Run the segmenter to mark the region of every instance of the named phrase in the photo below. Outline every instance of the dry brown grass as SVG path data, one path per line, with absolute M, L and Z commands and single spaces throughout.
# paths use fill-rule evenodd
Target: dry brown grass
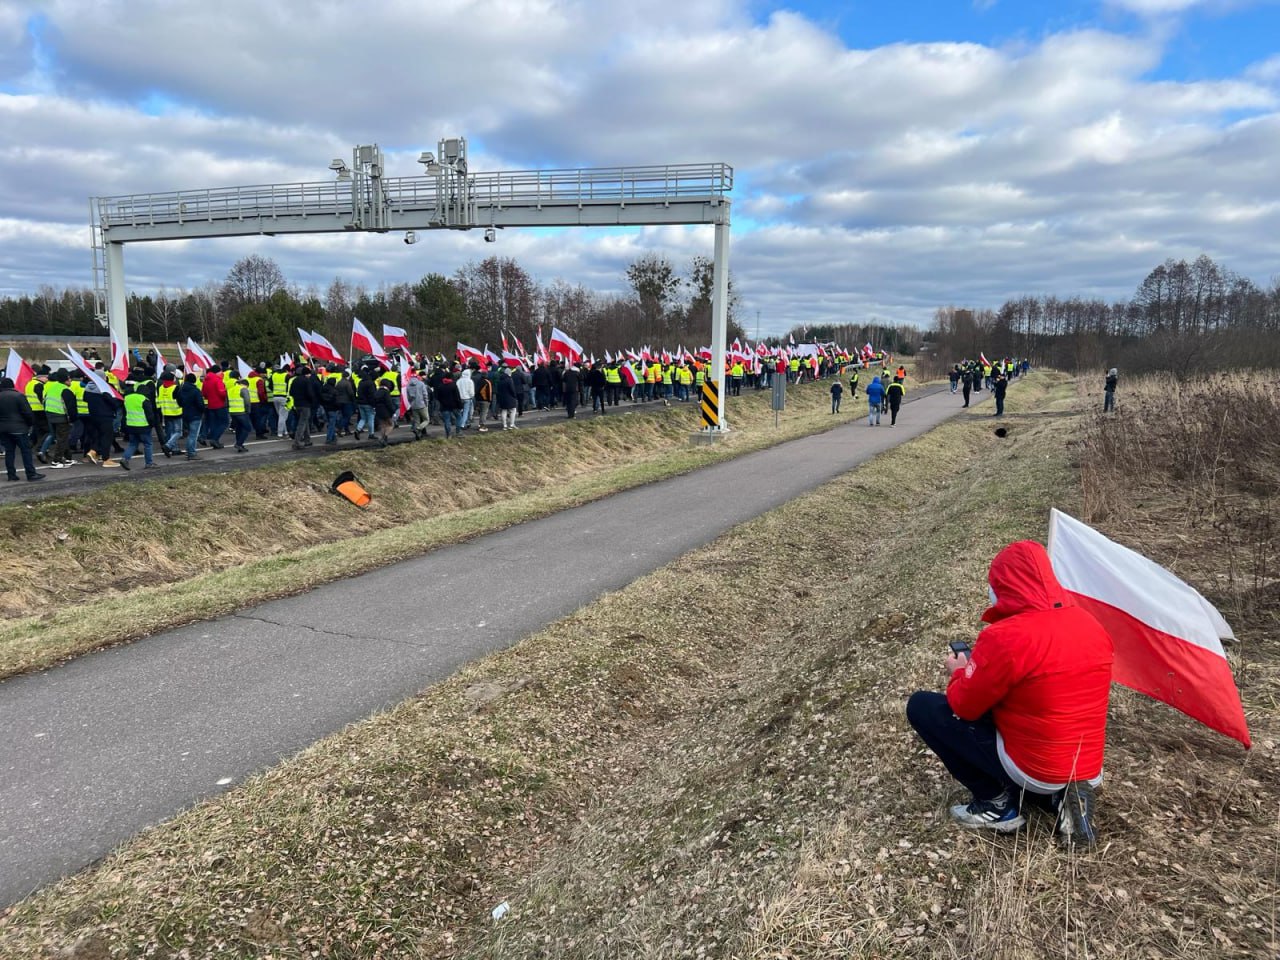
M 764 393 L 749 392 L 729 403 L 734 432 L 713 448 L 689 447 L 695 413 L 680 404 L 638 416 L 590 418 L 517 434 L 495 434 L 458 443 L 431 442 L 379 451 L 357 451 L 230 474 L 116 485 L 90 496 L 0 508 L 0 576 L 7 586 L 0 594 L 0 677 L 47 666 L 65 658 L 181 624 L 228 613 L 258 601 L 299 592 L 476 535 L 832 426 L 825 384 L 794 389 L 778 429 Z M 376 497 L 368 511 L 357 511 L 327 492 L 333 475 L 352 468 Z
M 902 705 L 912 689 L 939 685 L 946 639 L 971 634 L 984 602 L 988 559 L 1011 538 L 1043 537 L 1050 504 L 1081 513 L 1082 495 L 1070 463 L 1098 430 L 1069 385 L 1040 373 L 1010 393 L 1009 440 L 995 440 L 988 417 L 963 417 L 759 519 L 380 717 L 352 727 L 265 775 L 129 843 L 96 869 L 51 888 L 0 918 L 0 954 L 25 959 L 81 943 L 81 956 L 312 957 L 638 958 L 983 957 L 1256 957 L 1277 955 L 1278 808 L 1274 662 L 1263 639 L 1250 636 L 1242 690 L 1257 745 L 1250 755 L 1165 707 L 1119 691 L 1113 701 L 1107 782 L 1098 811 L 1102 845 L 1084 856 L 1059 852 L 1042 818 L 1020 837 L 973 835 L 945 822 L 955 787 L 906 725 Z M 488 912 L 505 900 L 512 912 L 495 924 Z

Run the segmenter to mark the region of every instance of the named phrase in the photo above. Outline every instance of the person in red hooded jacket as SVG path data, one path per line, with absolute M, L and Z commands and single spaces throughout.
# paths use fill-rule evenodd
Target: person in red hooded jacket
M 1058 582 L 1044 547 L 1033 541 L 1019 541 L 1006 547 L 992 560 L 988 577 L 993 604 L 982 614 L 986 626 L 968 654 L 952 652 L 945 663 L 950 679 L 945 694 L 919 690 L 907 701 L 907 717 L 918 734 L 972 796 L 972 801 L 951 807 L 951 817 L 964 826 L 1012 833 L 1025 823 L 1021 807 L 1027 799 L 1057 815 L 1057 829 L 1064 843 L 1093 844 L 1093 790 L 1101 783 L 1113 655 L 1111 638 L 1095 618 L 1076 604 Z

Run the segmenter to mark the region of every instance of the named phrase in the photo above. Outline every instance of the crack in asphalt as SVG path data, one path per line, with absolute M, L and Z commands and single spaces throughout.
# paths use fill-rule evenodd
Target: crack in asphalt
M 360 635 L 325 629 L 301 622 L 292 622 L 286 623 L 259 616 L 252 616 L 242 613 L 233 614 L 230 618 L 262 623 L 286 629 L 295 628 L 306 630 L 317 634 L 364 642 L 384 642 L 423 650 L 423 645 L 413 642 L 386 637 Z

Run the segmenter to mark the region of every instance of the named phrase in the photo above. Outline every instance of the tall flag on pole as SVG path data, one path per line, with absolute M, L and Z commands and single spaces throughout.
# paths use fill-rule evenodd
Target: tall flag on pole
M 166 362 L 162 354 L 157 345 L 153 341 L 152 348 L 155 354 L 155 366 L 154 377 L 158 382 L 164 370 Z
M 465 365 L 472 359 L 481 360 L 484 358 L 484 352 L 459 341 L 456 344 L 456 354 L 459 360 Z
M 109 394 L 119 399 L 123 399 L 122 394 L 112 385 L 97 373 L 79 353 L 68 344 L 67 349 L 61 352 L 104 394 Z
M 401 355 L 399 359 L 400 386 L 399 405 L 399 414 L 402 419 L 407 416 L 409 409 L 409 399 L 407 387 L 413 373 L 405 355 Z
M 184 353 L 184 365 L 190 371 L 195 370 L 208 371 L 214 364 L 211 356 L 200 347 L 192 338 L 188 337 Z
M 640 378 L 631 361 L 627 361 L 620 366 L 619 371 L 624 382 L 629 387 L 633 387 L 639 382 Z
M 541 328 L 539 324 L 536 330 L 535 336 L 536 338 L 536 360 L 543 362 L 549 362 L 549 355 L 543 343 L 541 335 Z
M 351 340 L 351 347 L 373 356 L 385 363 L 389 363 L 389 358 L 385 351 L 372 334 L 362 322 L 353 317 L 353 328 Z
M 130 366 L 127 346 L 119 336 L 114 326 L 110 331 L 111 361 L 108 369 L 120 382 L 128 379 Z
M 1113 680 L 1169 705 L 1250 748 L 1251 743 L 1238 691 L 1221 640 L 1233 638 L 1232 630 L 1218 611 L 1198 591 L 1142 555 L 1115 542 L 1083 523 L 1055 509 L 1050 516 L 1048 551 L 1057 579 L 1079 605 L 1093 615 L 1111 635 L 1114 646 Z
M 566 357 L 570 363 L 575 362 L 583 356 L 583 349 L 579 343 L 558 328 L 553 326 L 551 337 L 548 346 L 550 352 L 558 353 Z
M 20 392 L 24 391 L 26 386 L 35 376 L 33 368 L 10 346 L 5 372 L 5 376 L 13 381 L 16 389 Z
M 238 355 L 236 356 L 237 367 L 237 373 L 240 378 L 247 379 L 252 372 L 251 366 Z
M 407 354 L 412 352 L 410 347 L 406 329 L 383 323 L 383 347 L 389 351 L 393 349 L 401 349 Z

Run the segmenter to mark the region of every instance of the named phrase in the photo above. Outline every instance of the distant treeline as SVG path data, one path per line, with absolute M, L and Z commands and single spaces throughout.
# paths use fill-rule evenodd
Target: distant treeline
M 1026 357 L 1034 364 L 1075 371 L 1118 366 L 1131 373 L 1160 369 L 1184 374 L 1230 368 L 1280 367 L 1280 280 L 1265 289 L 1202 255 L 1193 262 L 1167 260 L 1149 273 L 1130 300 L 1109 303 L 1095 299 L 1028 296 L 1008 301 L 996 311 L 948 307 L 937 310 L 933 327 L 926 335 L 931 356 L 942 365 L 979 354 Z
M 296 326 L 320 331 L 341 348 L 348 340 L 354 315 L 377 334 L 383 322 L 406 329 L 415 351 L 452 353 L 456 342 L 497 346 L 504 331 L 514 332 L 531 349 L 535 325 L 558 326 L 597 352 L 648 341 L 656 346 L 695 348 L 709 342 L 711 325 L 712 262 L 696 256 L 683 274 L 661 254 L 645 254 L 626 268 L 627 295 L 606 295 L 558 280 L 540 284 L 512 258 L 493 257 L 461 267 L 452 277 L 431 273 L 418 280 L 369 290 L 336 277 L 324 293 L 292 286 L 272 259 L 254 255 L 236 262 L 223 280 L 192 289 L 161 290 L 154 295 L 129 294 L 126 302 L 129 337 L 135 343 L 183 341 L 188 335 L 203 344 L 215 345 L 223 355 L 263 359 L 296 349 Z M 25 335 L 96 336 L 105 333 L 94 317 L 94 298 L 90 289 L 58 290 L 45 285 L 36 294 L 0 299 L 0 338 L 18 339 Z M 744 334 L 735 317 L 737 303 L 730 278 L 730 339 Z

